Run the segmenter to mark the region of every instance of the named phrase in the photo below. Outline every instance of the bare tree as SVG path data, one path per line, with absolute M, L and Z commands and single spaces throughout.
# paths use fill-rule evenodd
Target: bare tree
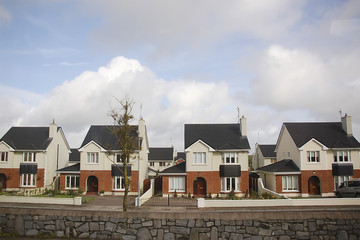
M 120 109 L 112 109 L 109 114 L 113 120 L 114 124 L 108 128 L 116 138 L 116 146 L 112 146 L 109 148 L 108 157 L 111 160 L 109 156 L 111 150 L 119 151 L 121 166 L 120 166 L 115 162 L 116 166 L 123 174 L 125 191 L 123 201 L 123 211 L 127 211 L 128 203 L 128 195 L 130 184 L 130 180 L 128 174 L 127 166 L 129 163 L 132 154 L 134 154 L 136 150 L 139 150 L 139 139 L 137 135 L 138 134 L 134 134 L 133 128 L 129 123 L 135 118 L 132 114 L 132 109 L 135 102 L 126 98 L 122 100 L 115 99 L 120 105 Z

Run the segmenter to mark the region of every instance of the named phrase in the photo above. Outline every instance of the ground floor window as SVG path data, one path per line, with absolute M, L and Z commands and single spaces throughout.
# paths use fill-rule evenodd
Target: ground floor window
M 185 177 L 169 177 L 169 192 L 176 192 L 174 191 L 181 192 L 185 192 Z
M 235 191 L 239 191 L 240 189 L 240 182 L 238 177 L 224 177 L 222 178 L 221 179 L 221 191 L 224 192 L 229 192 L 233 190 Z
M 113 190 L 125 190 L 125 181 L 123 176 L 114 176 L 113 179 Z
M 334 189 L 337 189 L 338 187 L 339 186 L 344 182 L 348 180 L 350 180 L 351 176 L 334 176 Z
M 65 188 L 68 189 L 77 189 L 79 188 L 80 180 L 80 176 L 78 175 L 66 175 L 66 179 Z
M 35 187 L 36 185 L 36 174 L 22 174 L 21 177 L 21 185 L 24 187 Z
M 285 191 L 298 191 L 298 176 L 283 176 L 282 179 L 282 190 Z

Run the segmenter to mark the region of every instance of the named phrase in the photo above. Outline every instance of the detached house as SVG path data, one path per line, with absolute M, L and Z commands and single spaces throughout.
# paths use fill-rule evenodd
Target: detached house
M 276 163 L 261 167 L 256 170 L 260 175 L 263 180 L 265 187 L 278 193 L 290 196 L 301 196 L 305 197 L 313 195 L 330 196 L 334 196 L 334 191 L 339 184 L 348 179 L 360 177 L 360 143 L 356 140 L 352 134 L 352 124 L 350 116 L 345 115 L 340 122 L 321 122 L 299 123 L 283 123 L 281 130 L 275 149 L 277 161 Z
M 80 187 L 88 194 L 98 194 L 101 190 L 108 194 L 120 195 L 124 193 L 125 188 L 124 183 L 124 176 L 123 172 L 124 168 L 120 158 L 121 150 L 115 137 L 109 128 L 115 126 L 93 125 L 90 128 L 79 150 L 80 163 L 69 166 L 60 170 L 62 186 L 63 189 L 77 189 Z M 143 182 L 148 176 L 148 159 L 149 147 L 146 127 L 144 119 L 140 119 L 138 125 L 131 126 L 131 137 L 138 139 L 138 148 L 132 156 L 127 165 L 127 171 L 130 182 L 129 194 L 134 195 L 138 193 L 138 186 L 140 186 L 140 191 L 143 192 Z M 76 181 L 73 185 L 72 181 Z
M 232 190 L 238 195 L 244 195 L 248 190 L 249 183 L 248 166 L 248 155 L 250 148 L 246 131 L 246 118 L 243 117 L 238 124 L 185 124 L 185 145 L 186 161 L 178 164 L 163 171 L 159 174 L 163 176 L 163 194 L 182 193 L 191 194 L 197 196 L 223 194 L 229 194 Z
M 149 164 L 149 175 L 155 176 L 156 175 L 161 171 L 173 165 L 174 165 L 174 159 L 176 156 L 176 152 L 173 147 L 150 147 L 149 150 L 148 160 Z
M 51 189 L 55 188 L 56 170 L 62 168 L 67 164 L 70 152 L 70 148 L 65 137 L 63 130 L 54 123 L 47 127 L 12 127 L 0 140 L 0 186 L 1 190 L 12 191 L 22 191 L 32 189 L 43 189 L 47 188 Z

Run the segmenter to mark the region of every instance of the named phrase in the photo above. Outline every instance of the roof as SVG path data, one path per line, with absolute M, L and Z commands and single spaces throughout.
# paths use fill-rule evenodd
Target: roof
M 12 127 L 0 140 L 5 142 L 11 147 L 16 150 L 46 150 L 53 138 L 49 138 L 49 127 Z M 58 130 L 60 129 L 58 126 Z
M 266 158 L 276 158 L 276 155 L 275 150 L 276 146 L 275 144 L 273 145 L 262 145 L 264 144 L 260 145 L 259 143 L 259 148 L 262 153 L 262 155 Z
M 67 167 L 65 167 L 56 171 L 60 172 L 80 172 L 80 163 L 78 163 Z
M 250 150 L 250 145 L 246 136 L 241 136 L 240 124 L 185 124 L 185 149 L 186 149 L 196 142 L 200 140 L 202 141 L 214 149 L 219 150 L 242 149 Z
M 80 153 L 78 149 L 70 149 L 71 151 L 69 155 L 69 162 L 80 162 Z
M 150 161 L 158 160 L 165 161 L 173 161 L 173 153 L 174 149 L 172 147 L 170 148 L 149 148 L 149 152 L 148 159 Z
M 175 157 L 175 161 L 179 160 L 180 159 L 186 160 L 186 153 L 184 152 L 177 152 L 177 156 Z
M 285 159 L 269 165 L 262 167 L 258 168 L 256 171 L 275 172 L 299 172 L 300 170 L 298 166 L 290 159 Z
M 111 128 L 115 127 L 114 126 L 114 125 L 92 125 L 87 133 L 87 134 L 80 148 L 81 148 L 92 141 L 96 142 L 98 144 L 103 148 L 109 150 L 114 150 L 119 149 L 119 145 L 117 140 L 115 136 L 111 131 Z M 138 136 L 138 126 L 136 125 L 132 125 L 131 127 L 130 134 L 133 138 L 137 138 Z M 120 126 L 116 126 L 119 127 L 120 129 Z
M 347 133 L 343 130 L 341 122 L 313 122 L 311 123 L 284 123 L 284 125 L 290 134 L 297 147 L 299 148 L 301 147 L 312 139 L 315 139 L 328 148 L 360 148 L 360 143 L 351 135 L 347 135 Z
M 159 175 L 168 175 L 175 174 L 173 175 L 180 174 L 186 174 L 186 163 L 184 162 L 178 164 L 165 169 L 159 173 L 161 174 Z

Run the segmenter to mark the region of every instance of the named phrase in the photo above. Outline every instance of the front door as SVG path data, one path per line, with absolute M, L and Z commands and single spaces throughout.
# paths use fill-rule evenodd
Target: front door
M 87 193 L 90 194 L 97 194 L 98 192 L 98 179 L 94 176 L 90 176 L 89 178 L 88 176 L 87 185 Z
M 5 174 L 0 174 L 0 192 L 6 189 L 6 178 Z
M 200 177 L 198 178 L 193 182 L 195 183 L 194 190 L 194 194 L 201 195 L 206 195 L 206 180 L 203 178 Z
M 320 195 L 321 193 L 320 185 L 320 181 L 318 177 L 314 176 L 313 176 L 309 179 L 308 183 L 309 187 L 309 195 Z

